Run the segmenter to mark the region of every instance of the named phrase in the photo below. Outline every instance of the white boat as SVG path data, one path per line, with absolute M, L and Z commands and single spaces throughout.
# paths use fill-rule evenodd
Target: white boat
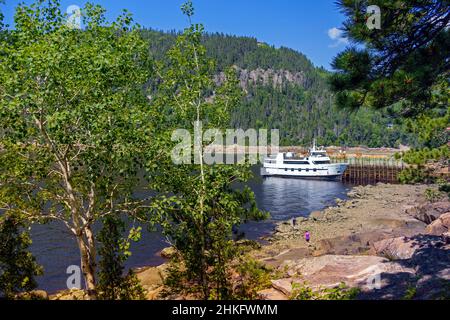
M 314 140 L 314 145 L 309 151 L 308 157 L 298 157 L 293 153 L 280 153 L 274 156 L 267 157 L 264 161 L 264 165 L 260 173 L 264 176 L 271 176 L 286 177 L 310 179 L 337 180 L 341 179 L 348 166 L 348 163 L 332 163 L 325 149 L 316 147 L 316 144 Z

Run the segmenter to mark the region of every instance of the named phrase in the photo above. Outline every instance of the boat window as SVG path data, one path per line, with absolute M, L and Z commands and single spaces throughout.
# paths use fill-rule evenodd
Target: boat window
M 292 164 L 296 164 L 309 165 L 309 162 L 307 161 L 303 161 L 297 160 L 295 161 L 285 161 L 285 163 Z
M 314 161 L 314 164 L 318 165 L 321 164 L 328 164 L 332 163 L 328 160 L 323 160 L 319 161 Z

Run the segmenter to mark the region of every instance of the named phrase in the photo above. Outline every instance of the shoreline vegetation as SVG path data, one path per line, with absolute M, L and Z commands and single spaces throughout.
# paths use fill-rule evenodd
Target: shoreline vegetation
M 268 244 L 262 245 L 250 244 L 257 248 L 250 251 L 249 257 L 260 262 L 271 271 L 270 281 L 265 284 L 265 288 L 257 292 L 257 298 L 263 300 L 286 300 L 298 297 L 298 286 L 306 286 L 313 291 L 328 290 L 335 288 L 350 288 L 354 290 L 356 299 L 448 299 L 450 280 L 450 235 L 448 231 L 450 219 L 450 202 L 445 194 L 431 202 L 426 198 L 427 190 L 436 189 L 427 185 L 396 185 L 379 184 L 364 186 L 355 186 L 348 194 L 349 200 L 336 200 L 336 206 L 319 211 L 312 212 L 309 218 L 296 218 L 295 225 L 292 219 L 277 224 L 272 235 L 264 239 Z M 193 299 L 188 296 L 164 296 L 163 276 L 169 264 L 165 264 L 155 267 L 145 267 L 136 269 L 136 275 L 146 292 L 146 300 L 166 299 Z M 49 297 L 51 299 L 83 299 L 83 291 L 74 291 L 62 291 Z M 167 248 L 161 251 L 162 256 L 169 258 L 177 253 L 171 248 Z M 311 240 L 308 244 L 304 239 L 304 234 L 307 230 L 311 233 Z

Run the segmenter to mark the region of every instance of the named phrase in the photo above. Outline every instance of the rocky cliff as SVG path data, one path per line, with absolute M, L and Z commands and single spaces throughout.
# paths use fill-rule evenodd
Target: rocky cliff
M 270 86 L 276 89 L 280 89 L 284 86 L 291 84 L 300 86 L 306 89 L 310 81 L 307 77 L 304 72 L 292 72 L 288 70 L 278 70 L 258 68 L 254 70 L 243 69 L 237 66 L 234 66 L 237 72 L 241 88 L 245 90 L 250 86 L 256 86 L 260 85 L 265 86 Z M 225 76 L 224 72 L 220 72 L 215 78 L 216 83 L 221 84 L 225 80 Z

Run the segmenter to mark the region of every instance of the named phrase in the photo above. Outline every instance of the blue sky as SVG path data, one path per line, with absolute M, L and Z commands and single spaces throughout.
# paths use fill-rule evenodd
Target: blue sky
M 265 42 L 271 45 L 288 47 L 299 51 L 307 55 L 316 66 L 322 66 L 329 69 L 333 57 L 345 47 L 346 39 L 342 37 L 338 29 L 342 24 L 344 18 L 339 12 L 333 0 L 193 0 L 196 11 L 194 21 L 203 23 L 208 32 L 221 32 L 229 34 L 255 37 L 260 41 Z M 108 16 L 112 18 L 118 15 L 123 8 L 128 9 L 133 15 L 136 22 L 143 26 L 164 30 L 181 30 L 187 26 L 187 19 L 181 14 L 180 7 L 184 0 L 91 0 L 91 2 L 100 4 L 108 10 Z M 15 6 L 22 1 L 14 0 L 6 0 L 3 10 L 8 24 L 12 25 Z M 86 0 L 61 0 L 62 8 L 67 8 L 71 5 L 83 6 Z M 28 3 L 33 2 L 26 0 L 23 2 Z

